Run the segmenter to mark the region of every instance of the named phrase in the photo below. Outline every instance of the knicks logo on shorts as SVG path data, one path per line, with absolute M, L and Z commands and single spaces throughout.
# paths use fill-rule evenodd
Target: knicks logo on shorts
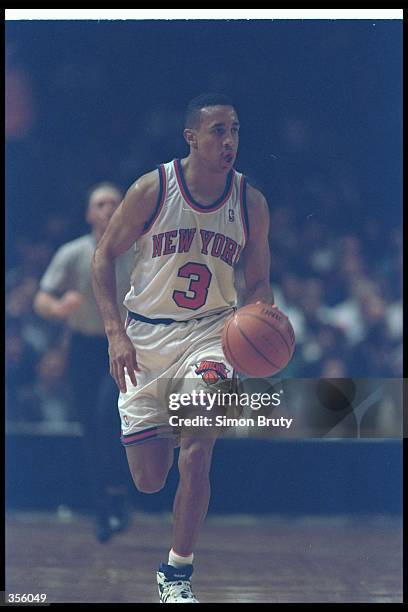
M 229 370 L 224 363 L 206 360 L 199 363 L 196 367 L 195 372 L 197 375 L 201 375 L 204 381 L 209 385 L 213 384 L 221 380 L 227 379 Z

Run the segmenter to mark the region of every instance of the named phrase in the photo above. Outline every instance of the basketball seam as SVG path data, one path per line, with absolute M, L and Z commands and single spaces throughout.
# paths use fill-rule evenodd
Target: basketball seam
M 240 328 L 238 324 L 237 323 L 237 328 L 241 334 L 245 339 L 259 355 L 271 365 L 278 370 L 278 371 L 282 369 L 274 363 L 269 359 L 262 353 L 259 350 L 245 334 Z
M 282 340 L 285 344 L 288 350 L 290 357 L 292 354 L 292 352 L 286 340 L 280 331 L 274 326 L 270 324 L 267 320 L 263 318 L 258 315 L 251 313 L 240 313 L 240 316 L 246 316 L 255 318 L 265 323 L 266 324 L 279 334 Z
M 240 368 L 241 366 L 239 360 L 237 360 L 230 347 L 227 336 L 229 327 L 232 321 L 231 319 L 228 323 L 226 330 L 225 329 L 224 339 L 227 350 L 229 353 L 233 361 L 235 361 Z M 244 370 L 240 370 L 244 373 L 246 371 Z

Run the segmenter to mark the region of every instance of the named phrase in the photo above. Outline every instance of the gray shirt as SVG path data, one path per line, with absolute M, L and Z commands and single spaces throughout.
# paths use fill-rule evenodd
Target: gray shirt
M 96 240 L 93 234 L 87 234 L 60 247 L 55 254 L 43 276 L 40 283 L 40 289 L 57 297 L 61 297 L 67 290 L 76 290 L 85 298 L 85 302 L 67 319 L 67 323 L 71 330 L 91 336 L 101 336 L 105 334 L 103 324 L 93 292 L 91 280 L 91 264 L 96 245 Z M 124 297 L 130 286 L 130 277 L 133 267 L 134 249 L 131 248 L 116 260 L 116 277 L 118 302 L 123 319 L 125 318 L 126 312 L 122 304 Z

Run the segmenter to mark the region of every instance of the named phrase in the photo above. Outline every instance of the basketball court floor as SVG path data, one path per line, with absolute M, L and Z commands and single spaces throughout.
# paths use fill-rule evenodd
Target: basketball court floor
M 369 517 L 318 517 L 288 518 L 279 516 L 211 515 L 207 519 L 196 550 L 195 571 L 191 582 L 200 602 L 238 603 L 277 602 L 374 602 L 402 602 L 402 526 L 400 517 L 373 516 Z M 11 593 L 46 593 L 48 603 L 59 602 L 158 603 L 155 572 L 160 560 L 167 561 L 166 554 L 170 546 L 171 516 L 167 514 L 146 514 L 135 512 L 129 531 L 118 534 L 105 544 L 98 543 L 93 536 L 93 525 L 89 516 L 64 511 L 57 513 L 38 513 L 16 512 L 8 514 L 6 525 L 6 592 Z

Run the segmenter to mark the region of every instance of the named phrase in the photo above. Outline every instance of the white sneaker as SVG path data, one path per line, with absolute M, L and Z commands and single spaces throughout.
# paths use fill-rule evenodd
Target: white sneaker
M 190 578 L 193 572 L 193 565 L 186 565 L 181 568 L 177 568 L 167 564 L 161 563 L 157 572 L 157 581 L 160 599 L 160 603 L 199 603 L 192 591 L 191 586 Z

